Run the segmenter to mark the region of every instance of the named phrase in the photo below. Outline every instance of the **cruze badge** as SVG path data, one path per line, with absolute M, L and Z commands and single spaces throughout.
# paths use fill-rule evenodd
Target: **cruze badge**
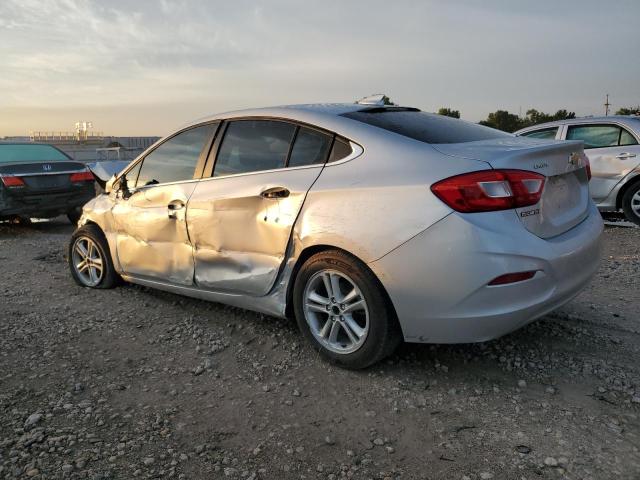
M 50 171 L 52 170 L 52 166 L 49 164 L 43 164 L 42 167 L 44 171 Z

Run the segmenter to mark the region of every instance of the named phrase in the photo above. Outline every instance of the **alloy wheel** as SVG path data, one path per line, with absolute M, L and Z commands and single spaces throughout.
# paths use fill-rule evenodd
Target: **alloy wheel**
M 631 208 L 631 209 L 636 216 L 640 217 L 640 189 L 632 196 L 630 204 Z
M 361 291 L 352 279 L 345 274 L 334 270 L 321 270 L 310 277 L 304 291 L 304 304 L 303 308 L 305 319 L 309 326 L 312 334 L 322 346 L 335 353 L 346 354 L 356 351 L 365 343 L 369 329 L 369 314 L 366 301 Z
M 73 266 L 82 284 L 88 287 L 94 287 L 98 285 L 102 279 L 103 275 L 103 259 L 100 250 L 91 238 L 84 236 L 80 236 L 75 240 L 72 251 Z

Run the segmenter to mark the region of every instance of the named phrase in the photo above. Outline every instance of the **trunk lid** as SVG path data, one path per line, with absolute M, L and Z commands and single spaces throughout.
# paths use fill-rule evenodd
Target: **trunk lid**
M 516 214 L 527 230 L 542 238 L 549 238 L 559 235 L 572 228 L 584 220 L 588 214 L 590 200 L 587 175 L 585 167 L 587 163 L 582 141 L 556 141 L 532 139 L 521 137 L 511 137 L 483 141 L 454 144 L 431 144 L 435 149 L 447 155 L 488 162 L 494 169 L 516 169 L 530 171 L 545 175 L 546 179 L 541 199 L 537 205 L 516 209 Z
M 56 161 L 54 162 L 15 163 L 11 164 L 0 164 L 0 175 L 15 176 L 21 178 L 26 187 L 16 190 L 9 189 L 9 193 L 17 193 L 21 195 L 37 194 L 56 191 L 67 190 L 71 188 L 72 184 L 70 180 L 70 175 L 77 172 L 86 171 L 87 169 L 83 163 L 70 161 Z

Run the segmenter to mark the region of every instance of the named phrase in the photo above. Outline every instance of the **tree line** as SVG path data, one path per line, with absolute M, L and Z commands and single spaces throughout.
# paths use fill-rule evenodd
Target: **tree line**
M 487 119 L 479 122 L 482 125 L 508 132 L 514 132 L 520 129 L 534 125 L 558 120 L 571 119 L 576 117 L 575 112 L 571 112 L 564 109 L 558 110 L 554 114 L 550 114 L 533 109 L 529 109 L 524 117 L 509 112 L 505 110 L 498 110 L 489 114 Z M 618 109 L 615 114 L 618 115 L 640 115 L 640 106 L 634 107 L 626 107 Z M 443 107 L 438 110 L 438 114 L 460 119 L 460 111 L 454 109 Z
M 543 123 L 567 119 L 572 119 L 576 117 L 575 112 L 571 112 L 564 109 L 557 110 L 554 114 L 550 114 L 533 109 L 529 109 L 524 117 L 509 112 L 505 110 L 498 110 L 489 114 L 487 119 L 478 122 L 483 125 L 508 132 L 514 132 L 523 128 Z M 635 107 L 624 107 L 619 109 L 614 113 L 617 115 L 640 115 L 640 105 Z M 454 118 L 460 118 L 460 111 L 447 107 L 443 107 L 438 110 L 438 114 Z M 388 96 L 382 95 L 382 103 L 385 105 L 394 106 L 396 105 Z

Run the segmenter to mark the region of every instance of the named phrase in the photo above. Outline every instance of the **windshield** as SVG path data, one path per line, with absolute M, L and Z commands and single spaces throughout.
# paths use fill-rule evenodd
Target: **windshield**
M 397 110 L 372 109 L 342 114 L 343 116 L 352 119 L 390 131 L 413 139 L 432 144 L 453 143 L 461 143 L 513 136 L 495 129 L 441 115 L 412 110 L 401 111 Z
M 59 150 L 49 145 L 35 144 L 0 144 L 0 163 L 20 163 L 44 161 L 48 162 L 69 161 L 69 157 Z

